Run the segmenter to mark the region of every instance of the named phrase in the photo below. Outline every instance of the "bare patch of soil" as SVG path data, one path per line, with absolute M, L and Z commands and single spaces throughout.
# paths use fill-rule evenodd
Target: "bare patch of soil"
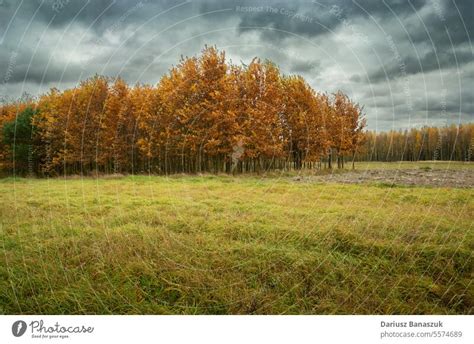
M 427 170 L 423 169 L 415 170 L 410 170 L 374 170 L 352 171 L 344 173 L 338 173 L 316 176 L 300 176 L 293 178 L 294 181 L 305 182 L 329 182 L 355 184 L 370 183 L 394 185 L 421 186 L 447 187 L 470 188 L 474 187 L 474 172 L 471 170 L 453 170 L 439 169 Z

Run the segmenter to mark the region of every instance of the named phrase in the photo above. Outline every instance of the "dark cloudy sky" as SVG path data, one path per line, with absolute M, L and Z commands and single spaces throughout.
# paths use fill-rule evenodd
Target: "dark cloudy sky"
M 50 87 L 67 88 L 96 73 L 112 76 L 120 75 L 131 84 L 138 82 L 156 83 L 172 64 L 176 64 L 181 55 L 196 55 L 206 43 L 223 49 L 234 63 L 248 62 L 254 57 L 269 58 L 278 64 L 284 73 L 302 74 L 316 90 L 331 92 L 341 89 L 364 106 L 370 129 L 383 130 L 474 121 L 474 65 L 472 40 L 474 36 L 474 0 L 412 0 L 266 1 L 223 1 L 79 0 L 0 0 L 0 97 L 18 97 L 24 92 L 36 95 L 47 91 Z

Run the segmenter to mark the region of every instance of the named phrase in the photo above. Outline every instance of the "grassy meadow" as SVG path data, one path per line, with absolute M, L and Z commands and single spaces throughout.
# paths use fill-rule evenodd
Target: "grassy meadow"
M 410 170 L 419 169 L 423 170 L 428 169 L 437 169 L 446 171 L 453 170 L 469 170 L 474 172 L 474 163 L 469 162 L 451 161 L 420 161 L 414 162 L 406 161 L 384 162 L 377 162 L 364 161 L 360 162 L 356 162 L 354 167 L 358 170 L 372 170 L 376 169 L 381 170 Z M 347 169 L 351 168 L 347 165 Z
M 353 185 L 326 183 L 298 183 L 289 175 L 276 174 L 265 176 L 136 176 L 89 178 L 22 179 L 0 178 L 0 314 L 45 314 L 474 314 L 473 255 L 474 194 L 473 189 L 389 186 L 383 184 Z M 383 168 L 426 168 L 420 163 L 360 163 L 358 169 Z M 437 164 L 437 168 L 473 168 L 472 164 Z

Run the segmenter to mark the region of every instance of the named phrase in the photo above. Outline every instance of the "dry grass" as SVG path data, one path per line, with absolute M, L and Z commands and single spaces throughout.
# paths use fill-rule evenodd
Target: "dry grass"
M 0 237 L 0 313 L 129 314 L 197 313 L 224 314 L 256 313 L 275 314 L 350 314 L 354 313 L 385 314 L 472 314 L 474 305 L 472 282 L 474 201 L 472 189 L 462 189 L 297 183 L 286 177 L 177 176 L 172 178 L 161 177 L 130 176 L 113 179 L 0 179 L 1 220 Z

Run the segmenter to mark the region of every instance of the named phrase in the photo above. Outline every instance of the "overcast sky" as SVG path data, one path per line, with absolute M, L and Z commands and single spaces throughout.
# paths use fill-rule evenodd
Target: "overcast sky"
M 256 56 L 273 60 L 285 74 L 301 74 L 317 91 L 334 92 L 340 89 L 364 106 L 370 129 L 384 130 L 474 121 L 474 65 L 472 40 L 474 36 L 474 1 L 430 0 L 286 1 L 222 1 L 50 0 L 0 0 L 0 96 L 19 97 L 24 91 L 37 96 L 52 87 L 65 89 L 96 73 L 114 77 L 119 75 L 132 85 L 138 82 L 155 84 L 170 67 L 178 62 L 181 55 L 190 56 L 198 54 L 205 44 L 214 45 L 226 51 L 227 57 L 235 63 L 247 63 Z

